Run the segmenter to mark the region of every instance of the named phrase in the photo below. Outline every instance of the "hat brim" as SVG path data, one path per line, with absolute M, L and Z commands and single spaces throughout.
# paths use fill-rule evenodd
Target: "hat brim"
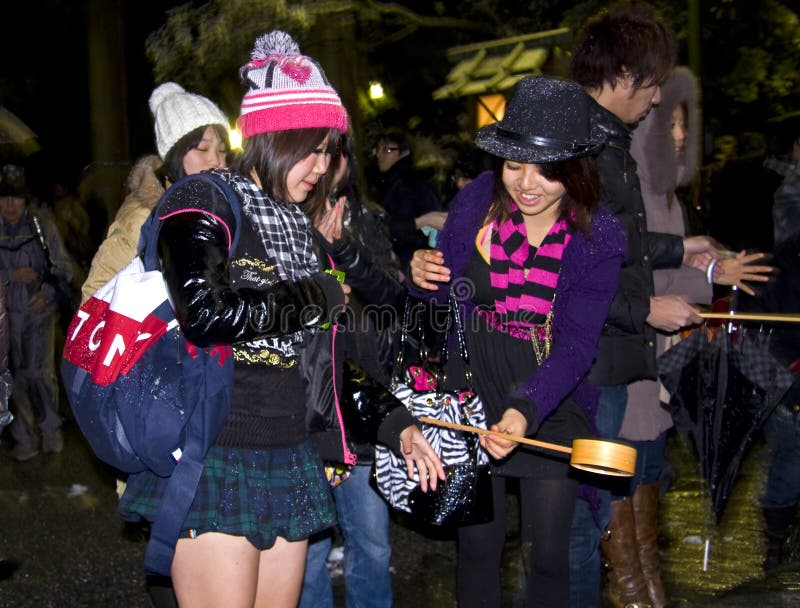
M 475 143 L 478 148 L 497 157 L 516 162 L 535 164 L 544 164 L 568 160 L 596 154 L 603 145 L 603 140 L 599 133 L 594 135 L 589 142 L 578 142 L 568 145 L 532 143 L 523 139 L 516 139 L 505 136 L 498 132 L 497 123 L 482 128 L 477 132 Z

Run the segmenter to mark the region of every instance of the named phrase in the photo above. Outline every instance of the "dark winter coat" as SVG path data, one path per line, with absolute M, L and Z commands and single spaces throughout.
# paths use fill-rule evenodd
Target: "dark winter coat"
M 677 67 L 662 88 L 661 101 L 637 127 L 633 133 L 631 149 L 632 156 L 637 160 L 637 169 L 647 216 L 647 229 L 686 237 L 684 208 L 675 191 L 678 185 L 684 185 L 696 176 L 699 155 L 698 86 L 694 75 L 686 67 Z M 628 386 L 628 405 L 619 437 L 633 441 L 654 440 L 673 425 L 671 413 L 661 406 L 660 385 L 656 380 L 642 379 Z M 658 269 L 653 272 L 656 297 L 670 294 L 682 296 L 692 303 L 707 304 L 711 302 L 712 288 L 706 280 L 705 273 L 695 268 L 683 265 L 678 268 Z M 687 109 L 686 138 L 684 152 L 678 160 L 672 134 L 673 110 L 682 105 Z M 673 334 L 657 333 L 657 357 L 678 338 Z
M 329 244 L 319 233 L 315 233 L 315 242 L 321 267 L 330 267 L 332 260 L 337 270 L 345 272 L 345 281 L 352 289 L 347 314 L 341 318 L 337 334 L 337 388 L 343 385 L 342 373 L 344 360 L 350 359 L 382 385 L 388 386 L 385 345 L 379 338 L 381 332 L 391 331 L 398 301 L 405 291 L 398 278 L 398 270 L 391 257 L 391 246 L 375 210 L 353 201 L 348 201 L 348 226 L 341 239 Z M 371 404 L 377 409 L 367 425 L 345 407 L 342 411 L 349 448 L 357 454 L 359 464 L 371 463 L 374 453 L 374 443 L 380 441 L 395 449 L 399 444 L 399 433 L 414 422 L 413 416 L 398 402 L 389 402 Z M 319 400 L 309 413 L 309 425 L 314 443 L 323 458 L 340 461 L 341 435 L 332 400 Z
M 381 178 L 380 187 L 381 204 L 387 214 L 390 234 L 393 248 L 401 263 L 401 268 L 405 268 L 415 250 L 427 246 L 427 237 L 416 227 L 414 219 L 428 212 L 440 210 L 441 206 L 432 185 L 415 172 L 411 155 L 397 161 Z
M 653 269 L 681 266 L 683 255 L 682 237 L 648 231 L 636 163 L 630 153 L 631 129 L 612 113 L 595 103 L 593 118 L 607 135 L 607 142 L 597 159 L 605 205 L 621 223 L 627 238 L 627 255 L 622 268 L 619 288 L 614 297 L 600 338 L 597 359 L 590 376 L 594 383 L 600 385 L 616 385 L 627 384 L 635 380 L 656 378 L 656 333 L 654 328 L 646 323 L 650 310 L 649 300 L 654 294 Z

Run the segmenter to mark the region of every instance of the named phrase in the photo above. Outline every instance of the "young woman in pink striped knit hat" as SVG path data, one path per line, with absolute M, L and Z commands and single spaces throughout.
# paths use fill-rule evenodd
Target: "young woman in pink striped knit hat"
M 170 572 L 180 606 L 296 606 L 303 577 L 308 536 L 335 524 L 335 510 L 321 458 L 308 437 L 306 422 L 312 387 L 331 377 L 332 319 L 345 303 L 349 288 L 321 270 L 312 246 L 311 221 L 299 205 L 327 195 L 328 168 L 348 127 L 347 112 L 317 62 L 301 54 L 298 45 L 284 32 L 274 31 L 257 39 L 250 61 L 239 71 L 246 86 L 239 123 L 244 139 L 243 152 L 230 169 L 215 169 L 211 172 L 229 184 L 239 200 L 243 214 L 237 227 L 229 202 L 205 181 L 194 180 L 169 190 L 158 212 L 164 217 L 158 244 L 165 280 L 183 332 L 195 346 L 231 345 L 234 359 L 234 385 L 229 418 L 205 457 L 201 480 L 178 539 Z M 131 476 L 119 507 L 125 518 L 153 519 L 159 508 L 165 481 L 147 472 Z M 424 478 L 439 460 L 414 425 L 400 434 L 407 462 Z M 349 463 L 352 453 L 342 444 L 342 460 Z

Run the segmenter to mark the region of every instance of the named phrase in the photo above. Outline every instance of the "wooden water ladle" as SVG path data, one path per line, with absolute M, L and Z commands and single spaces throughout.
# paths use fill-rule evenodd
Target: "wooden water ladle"
M 563 453 L 570 454 L 570 465 L 578 469 L 604 475 L 628 477 L 633 476 L 635 471 L 637 453 L 636 449 L 628 445 L 613 441 L 596 439 L 575 439 L 571 448 L 559 444 L 555 444 L 470 426 L 447 422 L 424 416 L 419 418 L 420 422 L 451 429 L 480 434 L 496 436 L 507 440 Z

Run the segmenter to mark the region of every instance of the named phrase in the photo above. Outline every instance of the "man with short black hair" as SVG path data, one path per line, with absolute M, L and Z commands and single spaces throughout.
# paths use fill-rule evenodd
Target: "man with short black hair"
M 600 13 L 587 23 L 573 51 L 572 76 L 596 102 L 594 119 L 608 138 L 597 160 L 606 205 L 622 223 L 628 240 L 628 254 L 598 347 L 598 355 L 589 377 L 600 390 L 596 426 L 602 438 L 617 438 L 627 405 L 627 384 L 635 380 L 656 379 L 656 329 L 669 332 L 702 321 L 687 301 L 678 295 L 654 296 L 653 270 L 687 264 L 704 270 L 712 258 L 720 255 L 707 237 L 683 238 L 679 236 L 648 232 L 644 207 L 635 162 L 630 153 L 631 132 L 660 99 L 660 88 L 674 66 L 676 51 L 673 32 L 645 2 L 624 2 Z M 604 551 L 610 567 L 608 597 L 613 606 L 653 606 L 637 554 L 631 498 L 627 496 L 612 501 L 609 492 L 601 490 L 600 529 L 595 523 L 585 503 L 576 508 L 571 551 L 571 607 L 596 607 L 600 605 L 600 532 L 605 529 Z

